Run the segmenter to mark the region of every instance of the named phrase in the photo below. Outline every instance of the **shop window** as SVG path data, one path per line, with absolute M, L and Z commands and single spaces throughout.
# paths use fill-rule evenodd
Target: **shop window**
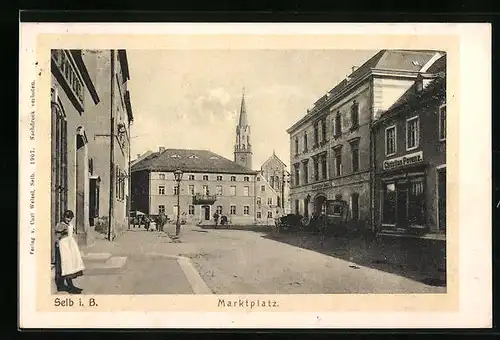
M 425 206 L 424 185 L 424 181 L 422 180 L 411 181 L 409 188 L 408 207 L 409 219 L 410 225 L 425 225 Z
M 407 150 L 412 150 L 418 148 L 419 144 L 419 120 L 418 116 L 417 116 L 407 120 L 406 125 L 406 146 Z
M 386 127 L 385 136 L 385 151 L 387 156 L 389 156 L 395 154 L 397 149 L 396 142 L 396 128 L 395 126 L 391 126 L 387 128 Z
M 383 203 L 382 220 L 382 224 L 396 224 L 396 188 L 395 183 L 385 183 L 382 193 L 383 194 L 382 205 Z

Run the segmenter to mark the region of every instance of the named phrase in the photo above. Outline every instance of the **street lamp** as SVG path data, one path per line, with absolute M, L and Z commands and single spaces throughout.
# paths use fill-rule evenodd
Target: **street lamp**
M 180 233 L 180 183 L 182 179 L 183 174 L 183 170 L 177 169 L 179 170 L 174 171 L 174 176 L 175 180 L 177 183 L 177 212 L 176 231 L 176 237 L 178 237 Z

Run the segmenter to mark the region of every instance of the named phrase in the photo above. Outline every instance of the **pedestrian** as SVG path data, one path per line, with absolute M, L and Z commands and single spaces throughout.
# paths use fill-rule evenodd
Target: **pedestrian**
M 150 227 L 150 218 L 147 216 L 145 216 L 145 222 L 144 220 L 145 226 L 146 231 L 148 231 Z
M 218 225 L 219 219 L 219 215 L 217 211 L 216 211 L 213 216 L 215 223 L 215 227 L 219 226 Z
M 80 294 L 83 289 L 76 287 L 73 283 L 73 279 L 83 275 L 84 264 L 80 252 L 77 242 L 73 236 L 74 230 L 73 224 L 71 222 L 74 217 L 74 213 L 70 210 L 66 210 L 63 215 L 63 220 L 56 225 L 55 230 L 56 237 L 55 256 L 55 280 L 58 291 L 66 291 L 72 294 Z
M 275 230 L 276 234 L 279 234 L 281 221 L 282 214 L 281 214 L 280 210 L 276 210 L 275 219 Z

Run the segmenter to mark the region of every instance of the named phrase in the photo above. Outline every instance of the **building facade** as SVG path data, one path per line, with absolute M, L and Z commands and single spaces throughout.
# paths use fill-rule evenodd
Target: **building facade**
M 292 212 L 301 215 L 320 214 L 324 201 L 338 199 L 346 201 L 349 206 L 349 219 L 364 228 L 373 227 L 373 187 L 372 183 L 374 178 L 371 125 L 384 112 L 394 104 L 413 84 L 419 73 L 426 70 L 441 56 L 441 52 L 431 51 L 382 50 L 361 66 L 353 69 L 352 73 L 325 95 L 315 102 L 313 107 L 306 115 L 287 130 L 290 136 L 291 172 L 292 176 L 290 197 L 292 206 Z
M 420 75 L 410 89 L 392 108 L 385 112 L 373 127 L 373 134 L 375 141 L 375 165 L 376 169 L 375 186 L 375 218 L 377 230 L 384 233 L 432 233 L 445 235 L 446 231 L 446 84 L 445 80 L 446 68 L 446 56 L 442 56 L 426 73 Z
M 261 168 L 256 178 L 257 184 L 256 200 L 257 218 L 257 223 L 268 224 L 273 223 L 277 213 L 286 214 L 290 211 L 289 188 L 289 174 L 284 163 L 273 152 L 272 156 L 262 164 Z
M 96 55 L 84 50 L 51 50 L 51 107 L 52 111 L 51 144 L 51 208 L 52 246 L 55 240 L 53 229 L 61 219 L 63 211 L 70 208 L 75 214 L 76 239 L 81 246 L 87 244 L 90 232 L 94 223 L 94 218 L 98 215 L 102 201 L 109 197 L 109 188 L 103 187 L 103 182 L 109 180 L 111 167 L 109 160 L 110 151 L 109 138 L 107 146 L 96 146 L 97 142 L 95 136 L 101 133 L 102 126 L 97 122 L 108 120 L 108 129 L 105 133 L 110 134 L 110 109 L 106 109 L 107 95 L 110 90 L 95 74 L 102 71 L 93 59 Z M 115 126 L 115 130 L 121 129 L 123 133 L 119 137 L 122 144 L 121 149 L 129 150 L 128 124 L 132 119 L 130 101 L 127 99 L 125 118 L 121 120 L 123 127 Z M 121 169 L 127 169 L 128 155 L 121 157 L 116 157 Z M 108 66 L 108 78 L 111 78 L 111 71 Z M 124 54 L 125 50 L 116 53 Z M 119 207 L 115 206 L 118 215 Z
M 240 225 L 254 224 L 256 220 L 256 172 L 209 151 L 203 150 L 169 149 L 160 148 L 158 152 L 154 153 L 139 161 L 132 166 L 132 210 L 137 210 L 150 215 L 166 214 L 172 220 L 176 220 L 178 212 L 187 223 L 200 223 L 209 224 L 213 223 L 213 213 L 227 214 L 230 223 Z M 179 198 L 177 194 L 177 183 L 174 177 L 174 173 L 178 168 L 184 172 L 180 185 Z M 198 195 L 204 197 L 214 196 L 214 202 L 199 204 L 193 198 Z M 180 210 L 177 204 L 178 199 Z

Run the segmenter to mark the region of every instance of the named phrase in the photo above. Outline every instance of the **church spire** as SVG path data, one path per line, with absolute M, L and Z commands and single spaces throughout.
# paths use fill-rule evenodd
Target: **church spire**
M 240 111 L 239 122 L 238 126 L 240 127 L 247 126 L 248 124 L 247 116 L 246 112 L 245 97 L 245 88 L 243 88 L 242 91 L 242 95 L 241 106 Z

